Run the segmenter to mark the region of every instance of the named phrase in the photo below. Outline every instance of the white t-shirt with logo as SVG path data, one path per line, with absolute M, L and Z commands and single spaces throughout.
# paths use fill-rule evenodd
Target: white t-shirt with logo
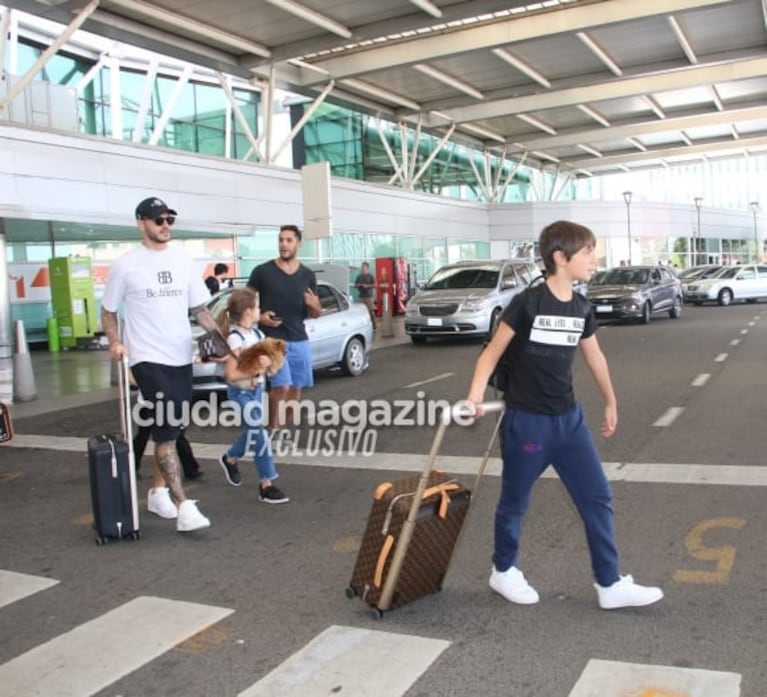
M 123 342 L 127 347 L 130 366 L 146 361 L 175 367 L 192 363 L 192 336 L 188 313 L 190 308 L 205 304 L 210 298 L 210 294 L 190 255 L 180 249 L 169 246 L 162 250 L 153 250 L 142 244 L 117 260 L 112 266 L 102 299 L 102 307 L 110 312 L 116 312 L 124 305 L 124 331 Z

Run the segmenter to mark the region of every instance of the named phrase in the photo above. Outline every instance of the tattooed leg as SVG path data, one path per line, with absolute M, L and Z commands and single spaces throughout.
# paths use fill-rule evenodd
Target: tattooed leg
M 176 453 L 175 441 L 155 443 L 155 458 L 157 466 L 164 480 L 164 485 L 168 487 L 173 498 L 177 505 L 180 505 L 186 498 L 182 485 L 181 478 L 181 470 Z

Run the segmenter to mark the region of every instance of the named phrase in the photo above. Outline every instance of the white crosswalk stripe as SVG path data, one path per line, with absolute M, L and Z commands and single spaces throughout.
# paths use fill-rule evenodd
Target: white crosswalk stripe
M 450 644 L 450 642 L 409 635 L 340 626 L 332 626 L 322 632 L 303 648 L 258 682 L 241 693 L 238 697 L 321 697 L 334 694 L 361 695 L 368 697 L 401 697 Z
M 14 572 L 4 570 L 0 570 L 0 607 L 4 606 L 57 584 L 59 581 L 53 579 Z
M 121 606 L 75 628 L 15 658 L 0 666 L 0 694 L 17 697 L 28 695 L 39 697 L 86 697 L 97 692 L 169 650 L 174 646 L 222 619 L 232 613 L 232 609 L 152 597 L 138 597 Z M 104 647 L 115 646 L 119 636 L 119 650 L 103 651 Z
M 588 664 L 568 697 L 625 697 L 629 695 L 639 697 L 740 697 L 741 675 L 733 673 L 666 666 L 647 665 L 592 659 Z

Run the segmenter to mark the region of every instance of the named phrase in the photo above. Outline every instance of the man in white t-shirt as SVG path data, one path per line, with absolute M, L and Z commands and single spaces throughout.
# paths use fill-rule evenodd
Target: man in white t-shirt
M 170 246 L 171 232 L 177 213 L 156 196 L 140 201 L 135 211 L 137 226 L 142 236 L 141 244 L 117 260 L 112 266 L 102 300 L 101 320 L 112 356 L 118 361 L 127 355 L 132 372 L 140 391 L 153 410 L 152 436 L 155 443 L 155 466 L 152 489 L 148 493 L 147 509 L 163 518 L 176 519 L 177 531 L 184 532 L 208 527 L 211 521 L 198 510 L 195 501 L 185 498 L 175 444 L 192 399 L 192 338 L 189 314 L 206 330 L 216 330 L 216 322 L 205 306 L 210 294 L 191 257 L 183 250 Z M 118 312 L 124 306 L 124 338 L 120 340 Z

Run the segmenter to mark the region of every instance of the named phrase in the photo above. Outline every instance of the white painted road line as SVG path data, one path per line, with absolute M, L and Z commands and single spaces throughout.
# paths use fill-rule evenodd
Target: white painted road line
M 46 589 L 59 583 L 59 580 L 2 570 L 0 570 L 0 607 L 10 604 L 25 597 Z
M 731 346 L 735 346 L 739 345 L 740 341 L 740 339 L 732 339 L 730 343 Z
M 635 482 L 713 484 L 744 486 L 767 486 L 767 466 L 741 466 L 733 465 L 666 463 L 636 463 L 604 462 L 603 466 L 610 480 Z M 343 469 L 358 469 L 381 471 L 421 472 L 428 457 L 424 454 L 382 452 L 366 457 L 348 454 L 327 455 L 319 454 L 308 457 L 292 457 L 279 463 Z M 84 452 L 85 439 L 65 439 L 51 436 L 27 436 L 15 436 L 9 446 Z M 434 466 L 456 475 L 477 473 L 482 457 L 452 456 L 439 454 Z M 193 450 L 198 459 L 217 461 L 221 453 L 229 444 L 191 443 Z M 501 476 L 501 458 L 490 457 L 485 473 L 489 476 Z M 557 477 L 552 469 L 544 471 L 543 477 Z M 66 440 L 73 442 L 62 444 Z
M 674 697 L 740 697 L 741 674 L 708 670 L 652 665 L 645 665 L 595 659 L 591 659 L 568 697 L 626 697 L 630 696 L 643 697 L 663 696 Z
M 726 353 L 721 353 L 717 355 L 717 356 L 714 360 L 714 362 L 722 362 L 726 360 L 730 354 Z
M 745 335 L 749 333 L 749 331 L 748 329 L 744 329 L 740 331 L 740 334 Z
M 686 409 L 683 407 L 670 407 L 661 417 L 654 422 L 653 426 L 658 427 L 667 427 L 673 423 Z
M 34 695 L 38 697 L 87 697 L 97 692 L 164 653 L 176 645 L 232 613 L 232 609 L 152 597 L 138 597 L 107 613 L 45 643 L 0 666 L 0 684 L 5 695 Z
M 428 379 L 412 383 L 408 385 L 403 386 L 403 389 L 415 388 L 423 385 L 439 381 L 455 375 L 452 371 L 447 373 L 443 373 Z
M 335 694 L 353 696 L 378 697 L 401 697 L 451 643 L 446 641 L 394 633 L 339 626 L 330 626 L 273 671 L 242 693 L 237 697 L 325 697 Z
M 695 377 L 691 384 L 691 385 L 695 387 L 699 387 L 704 386 L 710 377 L 710 374 L 703 373 Z

